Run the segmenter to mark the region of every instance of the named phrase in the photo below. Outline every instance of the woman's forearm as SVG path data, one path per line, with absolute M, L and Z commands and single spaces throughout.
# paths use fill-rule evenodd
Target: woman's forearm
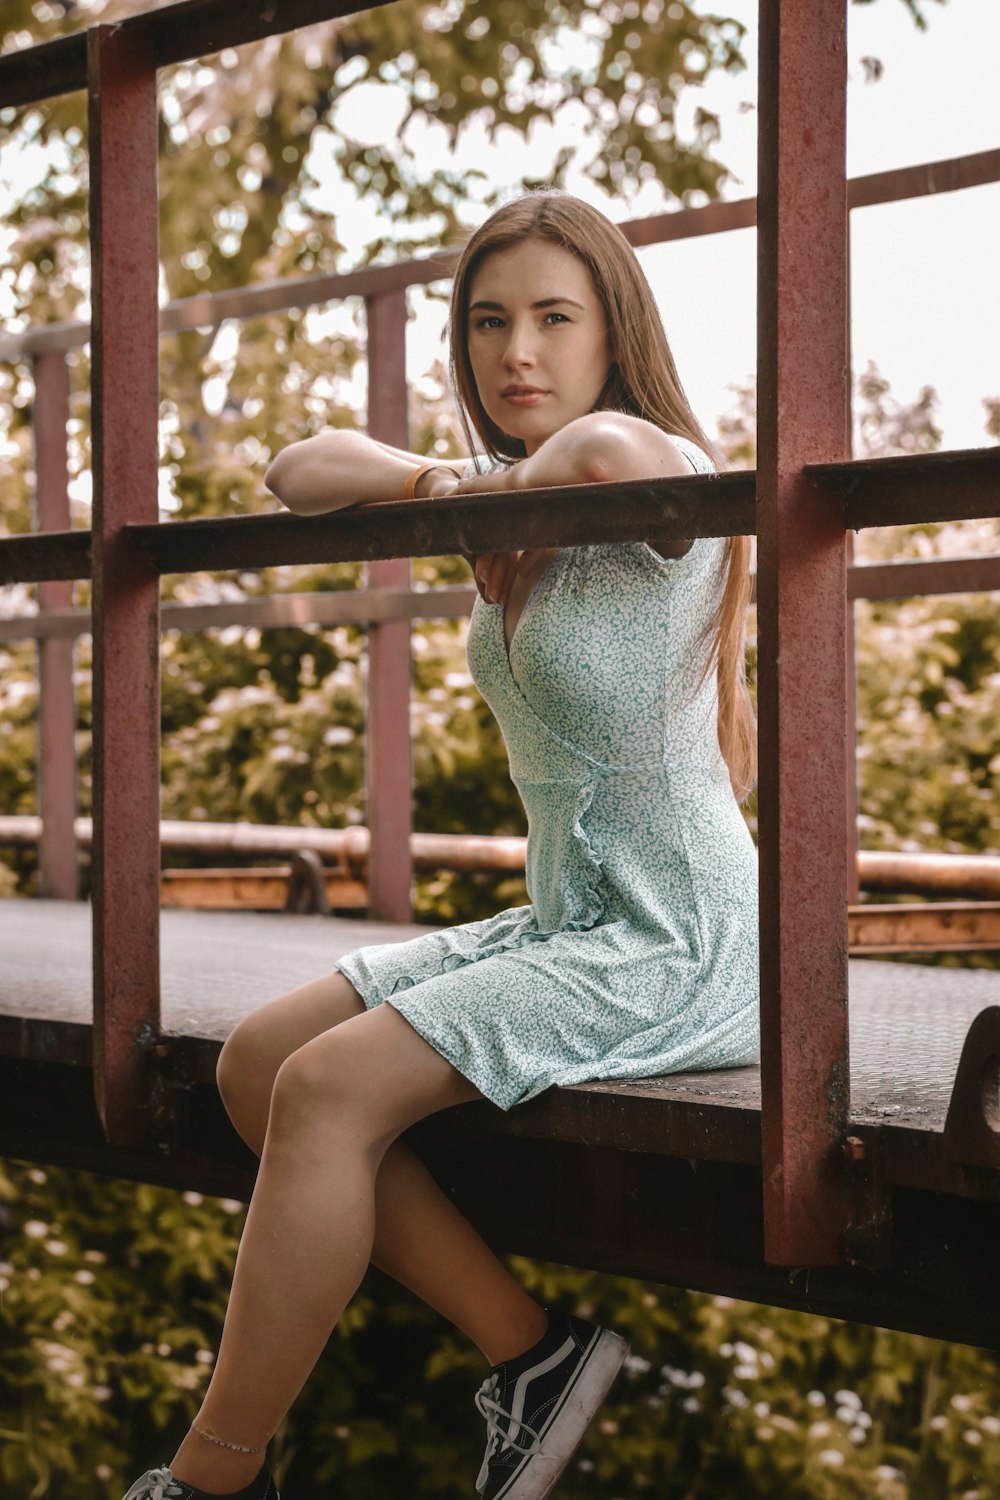
M 541 488 L 595 482 L 608 477 L 605 448 L 602 444 L 603 434 L 589 415 L 569 423 L 546 439 L 532 455 L 518 461 L 513 467 L 463 480 L 457 487 L 459 493 Z
M 535 453 L 519 462 L 514 472 L 514 487 L 520 489 L 542 488 L 596 481 L 603 476 L 599 463 L 599 435 L 595 431 L 595 424 L 588 416 L 569 423 L 546 439 Z
M 509 469 L 463 481 L 458 487 L 459 493 L 494 490 L 529 489 L 690 474 L 690 465 L 668 436 L 648 422 L 620 413 L 602 411 L 583 415 L 562 427 L 542 442 L 536 452 Z
M 350 429 L 333 429 L 291 445 L 278 453 L 265 473 L 264 484 L 289 510 L 306 515 L 328 512 L 353 504 L 401 499 L 408 476 L 421 460 L 420 456 L 390 447 Z M 433 475 L 427 474 L 418 487 L 418 496 L 430 491 Z M 461 468 L 461 460 L 451 465 L 457 475 Z

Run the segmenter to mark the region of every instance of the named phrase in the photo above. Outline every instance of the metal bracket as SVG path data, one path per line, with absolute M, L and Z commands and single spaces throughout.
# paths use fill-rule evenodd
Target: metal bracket
M 1000 1007 L 992 1006 L 980 1012 L 973 1020 L 963 1046 L 944 1128 L 944 1155 L 950 1162 L 972 1167 L 1000 1169 Z
M 302 914 L 316 912 L 325 916 L 331 915 L 326 890 L 323 865 L 317 854 L 310 850 L 302 850 L 292 854 L 284 911 Z
M 867 1141 L 856 1135 L 847 1136 L 841 1147 L 850 1182 L 850 1217 L 844 1233 L 844 1255 L 848 1264 L 872 1271 L 888 1268 L 891 1264 L 892 1198 L 885 1185 L 884 1156 L 881 1132 L 876 1132 Z

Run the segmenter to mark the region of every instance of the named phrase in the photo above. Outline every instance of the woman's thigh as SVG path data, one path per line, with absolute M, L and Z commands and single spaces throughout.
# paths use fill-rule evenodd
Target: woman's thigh
M 261 1005 L 237 1024 L 223 1046 L 217 1064 L 217 1080 L 222 1095 L 270 1089 L 281 1065 L 300 1047 L 344 1021 L 365 1012 L 366 1007 L 358 992 L 342 973 L 334 971 Z

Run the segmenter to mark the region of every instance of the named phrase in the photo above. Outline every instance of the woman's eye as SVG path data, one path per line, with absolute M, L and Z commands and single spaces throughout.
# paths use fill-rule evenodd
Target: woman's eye
M 475 325 L 476 329 L 486 329 L 488 326 L 501 324 L 503 320 L 498 315 L 487 315 L 476 320 Z M 554 318 L 561 320 L 561 322 L 569 322 L 567 316 L 557 312 L 551 312 L 545 315 L 544 321 Z

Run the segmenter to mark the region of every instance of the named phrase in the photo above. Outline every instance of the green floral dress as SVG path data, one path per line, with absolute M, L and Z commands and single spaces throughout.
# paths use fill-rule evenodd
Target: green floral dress
M 716 673 L 697 686 L 706 646 L 698 641 L 724 587 L 724 538 L 701 538 L 681 558 L 663 559 L 646 542 L 561 548 L 527 600 L 507 654 L 502 606 L 475 599 L 466 649 L 473 679 L 499 722 L 529 825 L 525 866 L 530 903 L 407 941 L 356 948 L 337 963 L 369 1008 L 387 1001 L 487 1098 L 506 1110 L 554 1085 L 748 1065 L 759 1061 L 758 874 L 755 846 L 735 798 L 718 742 Z M 698 472 L 711 472 L 711 461 L 696 445 L 678 436 L 674 440 Z

